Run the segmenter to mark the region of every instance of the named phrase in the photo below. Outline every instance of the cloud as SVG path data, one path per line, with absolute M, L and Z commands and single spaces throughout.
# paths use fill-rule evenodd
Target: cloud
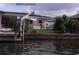
M 79 7 L 75 8 L 67 9 L 56 10 L 46 11 L 35 10 L 35 13 L 38 14 L 39 14 L 52 17 L 61 16 L 65 14 L 65 15 L 70 16 L 77 14 L 79 10 Z
M 3 7 L 9 4 L 5 3 L 0 3 L 0 7 Z
M 8 3 L 0 3 L 0 10 L 5 11 L 3 10 L 7 10 L 6 7 L 7 9 L 10 4 Z
M 78 10 L 79 12 L 79 4 L 63 4 L 65 3 L 61 4 L 63 3 L 57 4 L 38 4 L 31 6 L 33 5 L 29 6 L 17 6 L 13 4 L 9 3 L 10 4 L 6 3 L 0 3 L 0 10 L 6 10 L 11 11 L 15 11 L 19 12 L 17 11 L 24 12 L 28 12 L 29 13 L 34 10 L 36 14 L 48 16 L 53 17 L 60 16 L 64 14 L 69 15 L 67 16 L 71 16 L 77 14 L 77 11 L 79 14 Z
M 49 16 L 53 17 L 60 16 L 64 14 L 69 15 L 67 16 L 71 16 L 77 14 L 77 13 L 79 10 L 79 4 L 73 4 L 75 3 L 71 4 L 73 3 L 68 4 L 67 2 L 67 4 L 63 3 L 58 3 L 54 4 L 38 4 L 34 6 L 31 6 L 27 7 L 27 11 L 35 10 L 35 13 L 41 15 Z
M 32 7 L 33 6 L 27 6 L 25 11 L 29 13 L 33 10 Z

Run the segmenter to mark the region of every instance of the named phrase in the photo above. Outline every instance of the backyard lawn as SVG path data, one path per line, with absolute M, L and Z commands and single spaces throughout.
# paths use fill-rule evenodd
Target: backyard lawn
M 50 34 L 55 33 L 59 33 L 59 31 L 56 31 L 52 29 L 34 29 L 31 33 L 43 34 Z

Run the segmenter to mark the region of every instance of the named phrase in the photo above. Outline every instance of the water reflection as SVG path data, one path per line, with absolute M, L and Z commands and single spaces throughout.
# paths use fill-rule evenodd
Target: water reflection
M 0 42 L 0 54 L 3 55 L 8 55 L 17 54 L 21 54 L 17 51 L 19 51 L 18 47 L 19 48 L 18 44 L 11 42 Z
M 71 55 L 74 54 L 72 55 L 79 54 L 79 40 L 55 40 L 47 39 L 49 40 L 45 39 L 47 40 L 43 39 L 27 39 L 24 43 L 23 45 L 22 42 L 0 42 L 0 55 L 57 55 L 55 54 L 64 55 Z
M 68 55 L 72 55 L 79 54 L 79 40 L 58 40 L 54 41 L 56 43 L 54 44 L 56 48 L 56 53 L 58 54 L 65 55 L 63 54 Z

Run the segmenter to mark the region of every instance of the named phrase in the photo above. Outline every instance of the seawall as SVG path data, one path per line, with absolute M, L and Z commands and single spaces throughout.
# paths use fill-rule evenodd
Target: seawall
M 25 38 L 32 39 L 79 39 L 79 34 L 25 34 Z

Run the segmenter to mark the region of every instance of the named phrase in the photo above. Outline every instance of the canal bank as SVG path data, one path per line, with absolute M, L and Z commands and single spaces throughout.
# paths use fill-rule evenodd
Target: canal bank
M 59 34 L 53 33 L 55 34 L 25 34 L 25 38 L 32 39 L 79 39 L 79 34 L 73 34 L 75 33 L 69 34 Z
M 13 41 L 11 42 L 17 41 L 21 41 L 17 39 L 16 41 L 15 37 L 15 33 L 10 31 L 11 32 L 2 32 L 1 30 L 0 35 L 0 41 Z
M 75 39 L 79 39 L 79 34 L 29 34 L 25 33 L 24 37 L 25 39 L 23 40 L 32 39 L 57 39 L 55 40 L 63 39 L 64 40 L 69 39 L 70 40 Z M 0 32 L 0 41 L 21 41 L 17 39 L 15 39 L 15 34 L 14 33 L 10 33 L 6 34 L 2 33 L 2 35 Z

